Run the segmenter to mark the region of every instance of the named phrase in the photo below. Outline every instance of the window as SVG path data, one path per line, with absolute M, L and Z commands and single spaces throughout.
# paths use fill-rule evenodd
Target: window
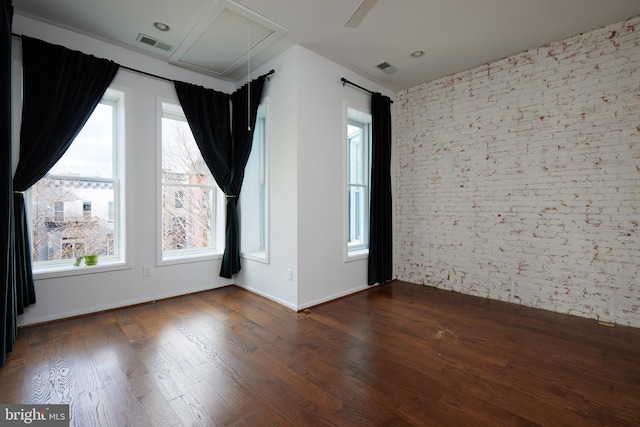
M 268 118 L 267 110 L 268 100 L 267 96 L 258 107 L 251 152 L 246 167 L 240 198 L 241 242 L 242 256 L 264 262 L 268 262 L 268 164 L 267 160 L 268 146 Z
M 123 183 L 122 165 L 119 160 L 124 148 L 122 125 L 124 93 L 109 89 L 67 151 L 46 175 L 29 190 L 30 202 L 29 210 L 31 226 L 32 254 L 33 267 L 35 272 L 53 268 L 73 268 L 73 261 L 76 257 L 91 253 L 98 253 L 102 264 L 123 262 L 124 252 L 121 190 Z
M 54 211 L 54 221 L 57 222 L 64 222 L 64 203 L 62 202 L 55 202 Z
M 369 191 L 370 167 L 369 153 L 370 149 L 370 131 L 371 115 L 352 108 L 347 108 L 346 158 L 347 207 L 346 218 L 347 256 L 366 255 L 368 248 Z
M 183 203 L 185 195 L 183 190 L 178 190 L 176 191 L 175 192 L 175 202 L 174 207 L 177 209 L 182 208 L 184 207 L 184 203 Z M 202 196 L 206 197 L 206 193 Z
M 91 221 L 92 217 L 92 205 L 91 201 L 87 201 L 83 202 L 83 219 L 86 221 Z M 110 203 L 112 202 L 107 202 Z
M 167 102 L 161 102 L 161 201 L 161 261 L 174 260 L 220 253 L 217 235 L 224 235 L 216 230 L 218 223 L 223 226 L 223 221 L 218 221 L 216 208 L 222 195 L 201 155 L 182 110 L 178 104 Z

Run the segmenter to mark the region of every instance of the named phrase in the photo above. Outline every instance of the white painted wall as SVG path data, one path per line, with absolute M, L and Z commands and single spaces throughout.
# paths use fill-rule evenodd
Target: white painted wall
M 235 282 L 295 309 L 301 309 L 367 288 L 367 260 L 344 262 L 346 195 L 344 164 L 345 160 L 345 102 L 364 111 L 370 111 L 370 95 L 350 86 L 343 87 L 340 81 L 341 77 L 394 98 L 394 93 L 373 83 L 301 46 L 295 46 L 260 70 L 259 75 L 273 67 L 277 72 L 265 89 L 269 99 L 270 122 L 271 218 L 271 253 L 270 265 L 251 260 L 244 260 L 243 269 Z M 288 280 L 288 268 L 294 270 L 293 281 Z
M 395 258 L 400 279 L 494 299 L 633 326 L 640 327 L 640 30 L 640 18 L 637 17 L 400 92 L 397 105 L 397 225 Z
M 364 111 L 370 111 L 371 95 L 349 85 L 344 87 L 339 79 L 343 77 L 372 91 L 378 91 L 394 99 L 396 94 L 361 77 L 341 66 L 322 57 L 307 49 L 299 47 L 299 99 L 300 109 L 298 123 L 299 128 L 298 155 L 299 171 L 298 180 L 299 262 L 298 307 L 304 308 L 367 288 L 367 260 L 348 262 L 344 260 L 346 204 L 345 164 L 346 160 L 345 102 Z M 392 105 L 392 118 L 396 114 Z
M 298 218 L 297 213 L 298 197 L 297 193 L 298 183 L 297 144 L 299 107 L 297 94 L 298 82 L 297 49 L 293 48 L 288 50 L 253 73 L 257 76 L 274 69 L 275 73 L 265 85 L 263 95 L 268 98 L 268 140 L 269 222 L 268 263 L 244 258 L 241 261 L 242 270 L 233 278 L 236 284 L 293 309 L 297 309 L 298 279 Z M 288 270 L 292 270 L 292 280 L 288 281 Z M 242 215 L 242 205 L 240 211 Z
M 25 314 L 19 317 L 19 325 L 25 325 L 65 317 L 223 286 L 233 282 L 219 277 L 220 260 L 206 261 L 156 267 L 156 201 L 157 195 L 156 178 L 157 134 L 156 129 L 157 97 L 177 99 L 172 83 L 123 70 L 119 70 L 112 84 L 126 91 L 127 113 L 127 163 L 126 167 L 127 191 L 126 199 L 128 224 L 127 269 L 44 279 L 36 277 L 35 283 L 37 303 L 27 308 Z M 112 60 L 120 64 L 165 77 L 201 85 L 225 92 L 232 92 L 236 85 L 170 65 L 165 62 L 146 56 L 75 33 L 21 16 L 15 15 L 12 31 Z M 143 264 L 152 266 L 151 277 L 143 277 L 142 270 Z M 20 42 L 15 40 L 14 50 L 19 58 Z

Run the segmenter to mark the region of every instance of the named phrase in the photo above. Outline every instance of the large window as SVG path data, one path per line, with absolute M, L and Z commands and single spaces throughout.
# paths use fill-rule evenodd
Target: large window
M 253 135 L 252 150 L 246 166 L 240 199 L 241 235 L 241 250 L 244 257 L 266 262 L 268 261 L 268 164 L 267 160 L 268 146 L 268 116 L 267 112 L 268 98 L 265 98 L 257 111 L 257 117 Z
M 368 247 L 369 192 L 370 164 L 369 154 L 370 150 L 370 131 L 371 115 L 352 108 L 347 108 L 346 164 L 347 200 L 346 226 L 347 254 L 350 256 L 366 254 Z
M 32 238 L 32 256 L 34 271 L 55 267 L 73 267 L 73 262 L 77 257 L 88 254 L 99 254 L 101 265 L 122 261 L 124 256 L 124 240 L 122 208 L 123 180 L 122 167 L 120 159 L 124 149 L 122 125 L 124 95 L 121 91 L 109 89 L 67 151 L 48 173 L 29 190 L 31 204 L 29 208 Z
M 161 195 L 162 199 L 161 218 L 161 244 L 163 261 L 173 260 L 217 254 L 222 251 L 218 242 L 217 224 L 221 222 L 217 220 L 217 209 L 221 193 L 201 155 L 182 110 L 176 103 L 162 102 L 161 137 Z

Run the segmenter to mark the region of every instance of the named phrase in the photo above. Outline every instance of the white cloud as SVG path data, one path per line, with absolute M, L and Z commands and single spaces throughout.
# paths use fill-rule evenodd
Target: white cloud
M 115 145 L 113 138 L 113 107 L 109 105 L 99 104 L 92 115 L 65 154 L 51 170 L 51 174 L 65 174 L 81 176 L 107 178 L 111 178 L 113 174 L 113 150 Z

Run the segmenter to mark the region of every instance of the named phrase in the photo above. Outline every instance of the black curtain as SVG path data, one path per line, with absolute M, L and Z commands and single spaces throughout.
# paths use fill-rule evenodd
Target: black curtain
M 174 85 L 180 102 L 196 142 L 205 162 L 219 187 L 227 194 L 227 190 L 223 186 L 229 181 L 230 171 L 227 160 L 231 149 L 230 104 L 230 96 L 227 94 L 187 83 L 176 81 Z
M 240 234 L 237 207 L 245 169 L 251 149 L 255 121 L 266 78 L 265 74 L 230 95 L 182 82 L 175 82 L 176 92 L 199 149 L 217 184 L 225 194 L 227 199 L 226 218 L 225 248 L 220 273 L 221 277 L 230 278 L 241 269 L 240 260 Z
M 371 106 L 372 116 L 372 143 L 370 205 L 370 223 L 368 269 L 368 284 L 384 283 L 392 279 L 392 201 L 390 165 L 391 161 L 391 118 L 390 107 L 392 102 L 389 98 L 378 93 L 373 93 Z
M 13 226 L 11 213 L 13 209 L 12 158 L 11 101 L 12 25 L 13 9 L 11 0 L 0 0 L 2 2 L 0 13 L 1 20 L 0 25 L 0 151 L 0 275 L 0 319 L 2 323 L 0 330 L 0 366 L 5 365 L 6 353 L 12 351 L 17 333 L 17 329 L 12 268 L 13 260 L 12 252 L 13 248 Z
M 19 162 L 13 178 L 13 195 L 15 230 L 15 285 L 17 314 L 22 314 L 24 307 L 36 302 L 32 270 L 29 226 L 27 222 L 23 192 L 40 180 L 63 155 L 87 121 L 114 77 L 119 67 L 116 63 L 35 39 L 22 36 L 23 102 Z
M 233 171 L 229 187 L 233 196 L 227 199 L 225 246 L 221 270 L 221 277 L 229 277 L 241 270 L 240 259 L 240 230 L 237 206 L 244 177 L 245 168 L 251 152 L 255 123 L 264 85 L 266 79 L 262 77 L 253 81 L 234 92 L 231 97 L 233 109 L 232 126 L 233 148 L 232 152 L 231 167 Z

